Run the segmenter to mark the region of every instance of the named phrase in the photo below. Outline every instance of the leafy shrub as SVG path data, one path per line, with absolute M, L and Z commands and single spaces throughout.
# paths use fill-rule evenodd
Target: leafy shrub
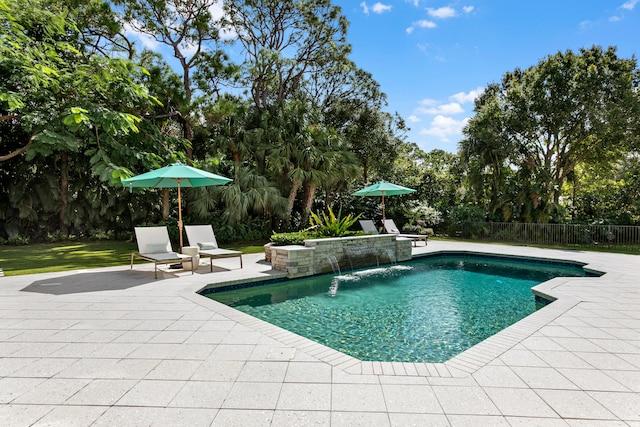
M 510 230 L 501 230 L 497 232 L 496 232 L 494 236 L 495 239 L 499 241 L 518 241 L 516 233 Z
M 403 232 L 422 235 L 427 235 L 430 237 L 434 235 L 434 231 L 433 228 L 427 227 L 423 225 L 419 224 L 408 224 L 403 227 Z
M 472 205 L 460 205 L 453 208 L 449 215 L 449 234 L 453 236 L 457 236 L 465 238 L 474 238 L 486 232 L 484 227 L 485 215 L 486 214 L 485 210 L 478 206 Z
M 57 231 L 47 233 L 46 240 L 46 242 L 51 243 L 55 243 L 67 240 L 72 240 L 74 239 L 70 236 L 63 233 L 59 230 L 55 230 Z
M 355 234 L 348 229 L 359 219 L 360 214 L 354 217 L 350 214 L 341 218 L 341 212 L 339 212 L 337 217 L 329 206 L 328 213 L 316 214 L 312 212 L 311 215 L 310 221 L 313 228 L 318 237 L 341 237 Z
M 301 245 L 305 242 L 303 240 L 312 239 L 316 237 L 315 233 L 307 231 L 301 231 L 297 232 L 277 233 L 274 232 L 271 236 L 270 241 L 274 246 L 297 245 Z
M 461 205 L 453 207 L 449 215 L 450 223 L 456 223 L 460 224 L 466 222 L 476 223 L 485 221 L 485 215 L 486 213 L 484 209 L 478 206 L 472 205 Z
M 17 234 L 11 236 L 7 239 L 7 243 L 10 245 L 27 245 L 31 243 L 30 238 L 28 237 L 24 237 Z
M 423 228 L 430 227 L 435 227 L 444 222 L 443 216 L 441 212 L 425 203 L 420 203 L 408 211 L 407 215 L 409 224 L 416 224 Z

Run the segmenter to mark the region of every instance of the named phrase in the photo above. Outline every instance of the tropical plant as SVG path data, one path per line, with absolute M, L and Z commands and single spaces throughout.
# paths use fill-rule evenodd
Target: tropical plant
M 324 237 L 341 237 L 352 234 L 348 229 L 359 219 L 360 214 L 354 217 L 351 213 L 343 217 L 341 217 L 341 210 L 336 217 L 332 210 L 329 206 L 327 213 L 318 214 L 311 212 L 310 217 L 311 226 L 318 235 Z

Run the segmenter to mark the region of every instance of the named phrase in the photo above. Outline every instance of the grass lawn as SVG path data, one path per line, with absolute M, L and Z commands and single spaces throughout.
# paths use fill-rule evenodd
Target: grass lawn
M 126 265 L 130 263 L 131 253 L 137 251 L 136 243 L 130 242 L 98 241 L 100 242 L 75 242 L 44 244 L 37 244 L 21 246 L 0 245 L 0 267 L 3 271 L 5 276 L 10 276 L 39 273 L 64 271 L 113 266 Z M 635 247 L 615 248 L 593 245 L 586 247 L 566 247 L 547 245 L 529 245 L 543 248 L 613 252 L 640 255 L 640 248 Z M 226 249 L 238 250 L 246 254 L 263 252 L 264 242 L 251 242 L 233 245 L 222 245 Z M 509 243 L 505 242 L 492 242 L 503 245 Z M 138 258 L 134 262 L 147 262 Z M 511 243 L 514 246 L 527 246 L 525 245 Z M 466 241 L 462 239 L 450 239 L 456 241 Z M 477 240 L 468 240 L 472 242 L 480 242 Z M 493 243 L 483 241 L 481 243 Z M 439 240 L 435 238 L 431 240 Z
M 0 267 L 3 271 L 5 276 L 10 276 L 39 273 L 65 271 L 92 268 L 125 265 L 130 263 L 131 253 L 137 251 L 136 243 L 131 242 L 98 241 L 100 242 L 75 242 L 44 244 L 37 244 L 20 246 L 0 245 Z M 244 253 L 257 253 L 264 250 L 263 243 L 253 243 L 255 244 L 225 245 L 224 248 L 242 251 Z M 134 262 L 146 262 L 139 259 Z

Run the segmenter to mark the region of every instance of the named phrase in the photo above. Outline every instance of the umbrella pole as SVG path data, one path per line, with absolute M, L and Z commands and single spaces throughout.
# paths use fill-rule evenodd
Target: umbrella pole
M 383 222 L 384 222 L 386 218 L 385 217 L 385 213 L 384 196 L 384 192 L 382 195 L 382 208 Z
M 177 185 L 178 193 L 178 204 L 179 214 L 178 225 L 180 237 L 179 238 L 180 246 L 180 250 L 182 253 L 183 241 L 183 232 L 182 234 L 183 227 L 181 209 L 181 195 L 180 184 L 180 180 L 178 180 L 178 187 Z

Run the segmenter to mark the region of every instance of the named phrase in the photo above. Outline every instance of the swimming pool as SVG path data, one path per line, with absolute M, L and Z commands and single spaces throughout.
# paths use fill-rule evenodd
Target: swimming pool
M 456 254 L 458 255 L 431 255 L 401 264 L 335 275 L 323 275 L 256 286 L 246 285 L 240 289 L 221 288 L 206 296 L 249 314 L 362 360 L 416 362 L 443 362 L 532 313 L 536 310 L 536 299 L 529 288 L 557 276 L 580 277 L 589 275 L 577 264 L 517 260 L 501 257 Z

